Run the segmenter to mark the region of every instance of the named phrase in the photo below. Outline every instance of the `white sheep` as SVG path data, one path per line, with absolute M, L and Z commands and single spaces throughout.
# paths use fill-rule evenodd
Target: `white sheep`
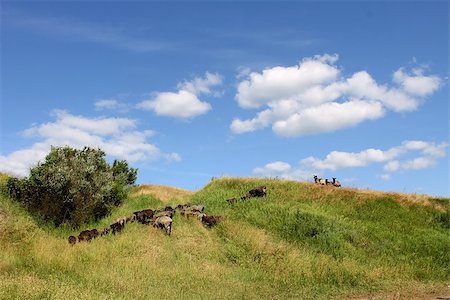
M 125 217 L 121 217 L 117 219 L 116 222 L 120 224 L 122 226 L 124 226 L 127 222 L 127 218 Z
M 169 236 L 170 236 L 172 227 L 172 218 L 171 218 L 167 216 L 161 216 L 156 219 L 153 226 L 157 228 L 164 229 Z

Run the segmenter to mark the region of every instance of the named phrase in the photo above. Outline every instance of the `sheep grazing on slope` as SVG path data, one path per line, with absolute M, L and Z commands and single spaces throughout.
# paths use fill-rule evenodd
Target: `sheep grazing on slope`
M 127 224 L 135 221 L 135 215 L 132 215 L 126 218 L 126 222 Z
M 333 179 L 332 184 L 333 186 L 337 187 L 341 187 L 341 184 L 338 180 L 337 182 L 335 177 L 331 178 Z
M 325 185 L 327 184 L 327 180 L 322 178 L 318 178 L 318 176 L 316 175 L 314 175 L 314 181 L 316 184 Z
M 146 209 L 141 211 L 142 215 L 142 216 L 144 223 L 148 224 L 153 217 L 155 212 L 151 209 Z
M 76 244 L 77 240 L 78 239 L 74 236 L 69 236 L 68 239 L 69 244 L 73 245 Z
M 96 229 L 92 229 L 90 232 L 91 239 L 98 237 L 100 234 L 98 230 Z
M 266 196 L 267 193 L 266 192 L 267 189 L 266 186 L 261 186 L 259 187 L 258 187 L 249 191 L 248 193 L 250 197 L 261 197 Z
M 78 241 L 80 242 L 85 241 L 90 241 L 91 237 L 90 234 L 90 230 L 85 230 L 81 232 L 80 233 L 78 237 Z
M 126 224 L 127 218 L 125 217 L 121 217 L 117 219 L 116 222 L 120 224 L 122 226 L 124 226 Z
M 124 225 L 120 224 L 122 223 L 117 222 L 112 224 L 111 223 L 110 227 L 112 231 L 112 232 L 114 235 L 119 232 L 124 228 Z
M 195 204 L 197 205 L 192 205 L 191 208 L 193 212 L 203 212 L 204 208 L 204 206 L 200 204 Z
M 202 214 L 198 216 L 201 222 L 205 225 L 210 228 L 213 226 L 217 225 L 219 222 L 223 220 L 223 216 L 209 216 L 205 214 Z
M 145 210 L 134 212 L 133 215 L 135 220 L 142 224 L 149 224 L 153 217 L 155 213 L 153 210 L 149 209 L 145 209 Z
M 172 225 L 172 218 L 171 218 L 167 216 L 161 216 L 156 219 L 153 226 L 160 229 L 164 229 L 166 233 L 170 236 L 171 235 Z
M 85 230 L 81 232 L 80 233 L 78 237 L 78 241 L 80 242 L 85 241 L 92 241 L 90 240 L 99 236 L 99 233 L 97 229 L 93 229 L 91 230 Z

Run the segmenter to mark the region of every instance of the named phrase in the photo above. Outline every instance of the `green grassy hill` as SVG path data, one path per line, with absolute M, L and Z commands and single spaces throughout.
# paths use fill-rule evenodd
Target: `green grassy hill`
M 214 180 L 200 191 L 193 193 L 174 188 L 151 186 L 137 187 L 122 206 L 116 209 L 111 216 L 85 228 L 101 228 L 110 224 L 119 217 L 144 208 L 154 208 L 188 202 L 204 204 L 208 214 L 225 216 L 225 220 L 213 229 L 207 229 L 197 220 L 175 215 L 171 237 L 151 227 L 136 223 L 128 224 L 120 234 L 98 238 L 90 243 L 81 243 L 71 247 L 66 240 L 69 235 L 77 235 L 79 231 L 42 225 L 4 195 L 0 196 L 0 299 L 329 299 L 364 298 L 387 299 L 431 299 L 445 295 L 448 290 L 450 258 L 449 199 L 436 199 L 423 196 L 340 189 L 290 181 L 277 180 L 225 178 Z M 248 190 L 264 184 L 268 189 L 268 197 L 256 198 L 230 206 L 225 199 L 243 196 Z

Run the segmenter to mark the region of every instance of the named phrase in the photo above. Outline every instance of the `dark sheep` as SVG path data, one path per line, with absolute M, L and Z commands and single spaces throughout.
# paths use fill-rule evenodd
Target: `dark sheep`
M 152 219 L 154 215 L 154 211 L 150 209 L 146 209 L 146 210 L 141 211 L 141 223 L 144 224 L 149 224 Z
M 201 217 L 201 222 L 208 227 L 211 228 L 211 227 L 216 225 L 223 220 L 223 216 L 209 216 L 205 214 L 204 213 Z
M 134 212 L 133 214 L 135 217 L 136 221 L 138 221 L 140 223 L 144 223 L 144 213 L 141 211 L 136 211 L 138 212 Z
M 249 191 L 249 196 L 254 197 L 261 197 L 266 196 L 266 186 L 262 186 L 258 187 Z
M 91 237 L 90 230 L 85 230 L 81 232 L 80 233 L 78 237 L 78 241 L 80 242 L 85 241 L 90 241 Z
M 99 236 L 99 232 L 97 229 L 94 229 L 90 230 L 85 230 L 79 233 L 78 240 L 79 242 L 84 241 L 89 241 Z
M 100 235 L 98 230 L 96 229 L 92 229 L 90 232 L 90 238 L 92 239 L 98 237 Z
M 138 211 L 133 213 L 133 214 L 135 217 L 136 221 L 137 221 L 142 224 L 149 224 L 154 215 L 154 211 L 150 209 L 145 209 L 147 210 Z
M 110 227 L 112 231 L 113 234 L 119 233 L 124 227 L 123 225 L 118 222 L 111 224 Z
M 73 245 L 76 244 L 77 240 L 78 239 L 74 236 L 69 236 L 68 239 L 69 244 Z

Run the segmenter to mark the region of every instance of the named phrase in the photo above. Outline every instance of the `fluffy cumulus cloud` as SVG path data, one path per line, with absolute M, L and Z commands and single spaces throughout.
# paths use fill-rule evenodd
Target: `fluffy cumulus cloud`
M 125 159 L 130 162 L 149 160 L 164 159 L 171 161 L 178 161 L 182 158 L 176 153 L 165 153 L 146 140 L 155 134 L 150 130 L 140 131 L 136 130 L 137 125 L 135 120 L 126 118 L 89 118 L 82 116 L 77 116 L 61 110 L 55 110 L 52 115 L 57 119 L 53 122 L 50 122 L 34 126 L 24 131 L 24 136 L 40 139 L 40 141 L 35 143 L 29 148 L 16 151 L 7 155 L 0 155 L 0 171 L 19 176 L 26 176 L 32 166 L 43 160 L 50 150 L 50 146 L 69 146 L 77 148 L 82 148 L 88 146 L 102 149 L 109 156 L 120 159 Z
M 410 72 L 402 68 L 393 73 L 393 82 L 390 86 L 377 83 L 367 71 L 356 72 L 347 78 L 342 77 L 341 70 L 336 64 L 338 55 L 325 55 L 303 59 L 298 65 L 286 67 L 279 66 L 263 70 L 261 73 L 255 72 L 248 72 L 239 77 L 240 81 L 237 89 L 236 100 L 240 107 L 246 109 L 260 109 L 255 117 L 243 120 L 238 118 L 234 119 L 230 127 L 233 133 L 239 134 L 254 131 L 271 126 L 273 131 L 278 135 L 291 137 L 333 131 L 354 126 L 365 121 L 378 119 L 384 116 L 387 110 L 398 112 L 407 112 L 416 110 L 424 98 L 434 93 L 440 86 L 442 81 L 438 76 L 432 75 L 427 76 L 424 69 L 414 69 Z
M 446 150 L 449 145 L 447 142 L 438 143 L 415 140 L 402 142 L 400 146 L 396 146 L 386 150 L 374 149 L 366 149 L 359 152 L 352 152 L 332 151 L 323 159 L 312 156 L 302 159 L 297 166 L 292 166 L 288 163 L 280 161 L 269 163 L 262 167 L 255 168 L 253 172 L 258 175 L 271 177 L 276 176 L 284 178 L 297 179 L 302 180 L 311 178 L 311 174 L 315 173 L 319 174 L 325 171 L 335 171 L 350 168 L 360 168 L 375 164 L 383 164 L 383 174 L 379 177 L 384 180 L 389 180 L 391 173 L 401 171 L 417 170 L 429 168 L 435 166 L 440 158 L 446 157 Z
M 211 105 L 207 102 L 198 99 L 200 95 L 208 95 L 217 96 L 219 93 L 212 90 L 212 87 L 220 85 L 222 82 L 222 78 L 219 74 L 206 72 L 204 78 L 197 77 L 190 81 L 186 81 L 178 84 L 178 92 L 164 92 L 156 93 L 153 99 L 143 101 L 139 103 L 137 107 L 146 110 L 154 111 L 157 115 L 161 116 L 172 117 L 180 119 L 190 119 L 206 113 L 212 109 Z

